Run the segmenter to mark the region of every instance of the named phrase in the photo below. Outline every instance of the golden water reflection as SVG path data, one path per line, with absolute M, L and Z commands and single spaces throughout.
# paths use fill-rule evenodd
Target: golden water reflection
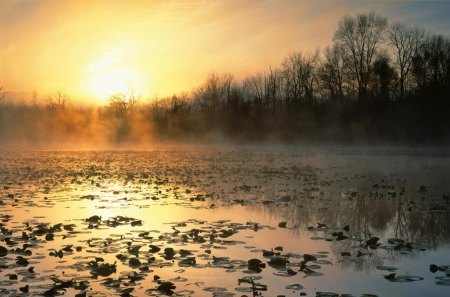
M 248 285 L 238 285 L 237 279 L 251 276 L 269 287 L 263 296 L 283 295 L 296 297 L 300 291 L 285 288 L 289 285 L 299 283 L 309 295 L 318 290 L 357 294 L 368 292 L 383 295 L 392 293 L 392 284 L 382 278 L 389 272 L 376 269 L 376 265 L 395 266 L 400 274 L 408 273 L 428 276 L 423 281 L 404 285 L 397 295 L 418 296 L 431 289 L 437 297 L 445 292 L 444 286 L 436 286 L 434 276 L 428 270 L 429 261 L 446 260 L 441 255 L 448 252 L 450 235 L 448 191 L 440 177 L 449 170 L 446 157 L 421 159 L 427 169 L 426 174 L 419 170 L 410 171 L 399 165 L 399 155 L 383 154 L 383 161 L 393 166 L 376 171 L 374 165 L 366 162 L 361 166 L 360 157 L 337 152 L 328 152 L 321 155 L 307 151 L 202 151 L 169 150 L 163 151 L 31 152 L 3 152 L 0 157 L 1 245 L 7 248 L 8 254 L 0 259 L 0 293 L 6 296 L 15 296 L 20 288 L 28 283 L 30 296 L 37 296 L 56 287 L 55 294 L 73 295 L 86 292 L 88 296 L 114 296 L 124 294 L 144 296 L 168 293 L 155 290 L 163 280 L 175 283 L 174 294 L 198 296 L 252 294 Z M 287 265 L 271 267 L 262 252 L 276 249 L 290 261 Z M 248 267 L 247 261 L 254 258 L 262 260 L 267 266 L 258 273 Z M 304 254 L 314 255 L 318 260 L 307 264 L 308 270 L 301 270 Z M 60 288 L 55 279 L 74 280 L 69 287 Z M 412 245 L 403 247 L 387 242 L 394 237 Z M 375 236 L 380 237 L 378 246 L 368 247 L 366 241 Z M 29 260 L 29 264 L 23 267 L 16 262 L 19 255 Z M 174 255 L 163 252 L 166 248 L 174 250 Z M 380 162 L 379 155 L 375 154 L 373 163 Z M 9 279 L 12 274 L 20 275 L 17 280 Z M 418 157 L 401 154 L 404 159 Z M 159 247 L 160 251 L 151 251 L 151 246 Z M 339 233 L 347 238 L 338 241 Z M 108 271 L 109 267 L 114 264 L 115 271 Z M 88 281 L 88 287 L 79 286 Z M 32 265 L 34 273 L 27 271 Z

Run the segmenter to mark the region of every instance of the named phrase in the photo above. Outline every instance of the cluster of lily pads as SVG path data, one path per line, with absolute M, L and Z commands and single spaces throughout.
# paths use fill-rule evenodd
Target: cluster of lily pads
M 304 277 L 325 277 L 328 269 L 323 266 L 370 263 L 371 259 L 413 255 L 434 248 L 423 239 L 433 235 L 427 230 L 408 229 L 408 223 L 417 220 L 433 223 L 436 219 L 445 223 L 436 232 L 437 244 L 449 242 L 445 221 L 450 211 L 448 195 L 434 192 L 433 187 L 412 185 L 398 176 L 363 175 L 345 171 L 342 167 L 316 167 L 286 159 L 276 153 L 261 154 L 224 152 L 202 154 L 170 151 L 149 153 L 123 152 L 79 152 L 73 154 L 36 152 L 22 155 L 12 154 L 7 159 L 0 157 L 0 219 L 0 295 L 57 296 L 66 294 L 72 296 L 157 296 L 161 295 L 194 296 L 204 294 L 216 296 L 270 296 L 276 291 L 281 294 L 306 295 Z M 251 221 L 211 220 L 192 219 L 168 224 L 166 229 L 150 230 L 153 206 L 223 211 L 225 218 L 228 207 L 235 205 L 270 212 L 278 221 L 270 226 Z M 310 239 L 329 242 L 333 251 L 304 252 L 301 247 L 294 249 L 279 245 L 271 247 L 247 246 L 246 237 L 250 234 L 258 241 L 259 231 L 270 232 L 275 236 L 281 232 L 291 233 L 293 237 L 304 232 L 310 235 Z M 68 205 L 81 208 L 87 205 L 96 209 L 115 209 L 120 215 L 93 215 L 82 217 L 61 217 L 59 222 L 40 215 L 25 216 L 29 212 L 39 209 L 59 211 Z M 395 266 L 374 265 L 387 282 L 419 282 L 425 277 L 398 273 Z M 442 263 L 428 267 L 436 274 L 435 283 L 441 286 L 449 286 L 450 268 Z M 233 286 L 219 286 L 198 279 L 195 275 L 203 270 L 220 278 L 234 278 Z M 385 238 L 380 227 L 399 216 L 399 237 Z M 136 218 L 124 215 L 121 209 L 136 209 L 143 212 Z M 281 290 L 272 277 L 293 280 Z M 338 296 L 338 293 L 317 291 L 315 296 Z M 248 250 L 244 257 L 238 255 L 240 250 Z
M 50 276 L 52 284 L 33 286 L 28 284 L 18 289 L 24 293 L 36 293 L 42 296 L 56 296 L 64 294 L 69 288 L 79 292 L 74 295 L 80 297 L 92 293 L 91 283 L 99 281 L 102 286 L 113 290 L 121 296 L 131 296 L 135 286 L 141 282 L 148 279 L 154 270 L 174 266 L 179 267 L 178 272 L 183 272 L 185 268 L 189 267 L 198 269 L 202 268 L 219 269 L 229 272 L 239 271 L 250 274 L 259 273 L 267 265 L 277 270 L 278 275 L 296 275 L 296 270 L 310 275 L 312 271 L 307 263 L 324 256 L 282 254 L 283 246 L 275 247 L 274 251 L 261 250 L 260 255 L 264 262 L 258 259 L 242 260 L 214 256 L 212 250 L 245 242 L 228 239 L 243 230 L 271 228 L 250 222 L 242 224 L 225 220 L 209 223 L 205 221 L 193 220 L 171 224 L 173 232 L 162 233 L 145 231 L 139 233 L 134 239 L 123 236 L 119 238 L 89 238 L 80 246 L 67 245 L 55 250 L 49 249 L 48 255 L 37 257 L 33 255 L 35 250 L 45 247 L 49 242 L 53 242 L 56 236 L 64 238 L 80 232 L 105 226 L 112 229 L 122 224 L 137 228 L 136 219 L 120 216 L 104 219 L 95 215 L 80 221 L 85 226 L 81 229 L 76 225 L 59 223 L 55 225 L 41 223 L 33 225 L 27 224 L 22 230 L 22 234 L 18 236 L 19 230 L 12 230 L 2 227 L 2 239 L 9 248 L 0 246 L 1 268 L 13 271 L 20 267 L 27 267 L 27 275 L 21 280 L 26 283 L 40 273 L 31 266 L 34 260 L 43 259 L 49 256 L 62 259 L 69 257 L 73 260 L 78 259 L 77 254 L 89 253 L 81 259 L 65 268 L 83 272 L 89 272 L 90 276 L 84 275 L 80 277 L 64 278 L 64 271 L 62 276 Z M 179 277 L 174 279 L 165 280 L 153 273 L 154 286 L 146 290 L 148 295 L 189 295 L 195 292 L 191 290 L 177 290 L 176 282 L 185 282 L 186 278 Z M 259 276 L 239 278 L 237 291 L 254 293 L 267 290 L 267 286 L 256 281 L 261 278 Z M 14 273 L 6 274 L 11 284 L 17 283 L 18 275 Z M 107 262 L 104 257 L 93 255 L 107 255 L 114 254 L 115 262 Z M 219 293 L 223 290 L 205 286 L 204 290 Z M 16 290 L 1 289 L 4 294 L 14 295 Z M 303 288 L 299 283 L 286 288 L 298 290 Z M 192 249 L 174 248 L 176 246 L 188 246 Z M 303 259 L 297 263 L 288 259 Z M 21 244 L 23 248 L 12 248 Z M 240 284 L 251 284 L 246 288 Z

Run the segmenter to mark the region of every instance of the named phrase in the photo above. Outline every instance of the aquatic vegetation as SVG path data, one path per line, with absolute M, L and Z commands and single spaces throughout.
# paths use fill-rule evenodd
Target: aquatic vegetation
M 195 296 L 208 294 L 214 296 L 265 296 L 311 294 L 317 292 L 317 296 L 337 296 L 346 292 L 366 297 L 371 295 L 338 284 L 348 281 L 348 271 L 352 271 L 360 282 L 367 276 L 359 271 L 373 271 L 372 280 L 380 279 L 386 284 L 416 282 L 444 289 L 449 285 L 449 270 L 447 263 L 424 264 L 420 270 L 409 268 L 409 263 L 427 261 L 427 257 L 450 242 L 449 206 L 441 194 L 450 190 L 433 184 L 437 179 L 425 183 L 419 173 L 419 178 L 426 187 L 426 191 L 418 191 L 417 177 L 408 172 L 383 174 L 345 167 L 335 161 L 314 163 L 313 153 L 306 151 L 178 151 L 54 152 L 5 152 L 0 157 L 0 294 L 6 296 L 25 294 L 32 296 Z M 389 287 L 371 286 L 367 290 L 382 295 Z M 441 167 L 426 166 L 442 175 Z M 338 285 L 331 285 L 328 277 L 336 278 Z

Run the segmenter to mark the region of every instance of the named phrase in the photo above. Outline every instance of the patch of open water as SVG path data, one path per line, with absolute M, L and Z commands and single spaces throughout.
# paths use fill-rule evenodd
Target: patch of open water
M 300 296 L 337 296 L 342 293 L 357 296 L 447 296 L 450 288 L 450 216 L 449 193 L 450 154 L 447 150 L 365 149 L 209 149 L 208 148 L 128 151 L 0 151 L 0 294 L 6 296 L 59 296 L 154 296 L 163 295 L 186 296 Z

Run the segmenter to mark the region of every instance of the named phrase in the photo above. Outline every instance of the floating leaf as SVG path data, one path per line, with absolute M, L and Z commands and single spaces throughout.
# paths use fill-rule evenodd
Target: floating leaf
M 411 282 L 423 280 L 423 278 L 419 276 L 401 275 L 396 275 L 396 273 L 394 273 L 384 276 L 385 278 L 386 279 L 392 282 Z
M 290 285 L 286 285 L 288 286 L 284 287 L 288 290 L 302 290 L 304 287 L 302 285 L 298 284 L 294 284 Z
M 0 247 L 0 257 L 5 257 L 8 253 L 8 251 L 5 247 L 1 246 Z
M 389 266 L 385 266 L 379 265 L 375 267 L 379 270 L 390 271 L 394 271 L 398 269 L 399 268 Z

